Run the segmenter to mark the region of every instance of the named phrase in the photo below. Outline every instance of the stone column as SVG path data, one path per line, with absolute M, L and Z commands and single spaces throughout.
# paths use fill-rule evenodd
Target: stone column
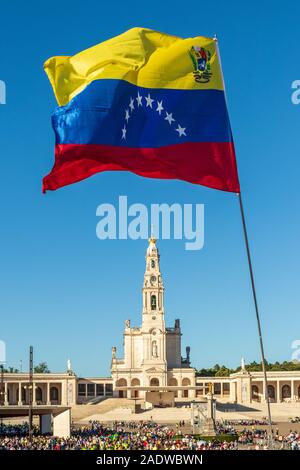
M 277 403 L 280 403 L 281 402 L 280 391 L 280 380 L 277 380 L 277 395 L 276 393 L 277 397 L 276 397 L 277 399 Z
M 263 385 L 262 399 L 262 403 L 265 403 L 266 401 L 266 391 L 265 382 L 264 379 L 262 383 Z
M 18 387 L 19 387 L 18 398 L 18 404 L 19 406 L 22 405 L 22 384 L 20 381 Z
M 50 382 L 47 382 L 46 400 L 46 404 L 49 405 L 51 404 L 50 399 Z
M 8 383 L 6 382 L 5 381 L 4 388 L 5 386 L 4 391 L 4 406 L 8 406 L 9 402 L 8 404 Z
M 66 386 L 65 388 L 66 383 L 67 382 L 63 381 L 61 383 L 61 398 L 60 403 L 61 405 L 65 405 L 67 403 L 66 396 Z
M 230 401 L 236 403 L 237 399 L 236 394 L 236 382 L 230 382 Z
M 295 396 L 294 385 L 294 381 L 292 378 L 291 383 L 291 400 L 294 401 L 295 401 Z
M 211 392 L 210 391 L 207 395 L 207 416 L 204 430 L 205 434 L 209 436 L 213 436 L 216 435 L 215 425 L 214 406 L 214 401 L 213 396 Z
M 37 383 L 33 382 L 32 387 L 33 387 L 32 392 L 32 402 L 33 406 L 36 406 L 36 384 Z

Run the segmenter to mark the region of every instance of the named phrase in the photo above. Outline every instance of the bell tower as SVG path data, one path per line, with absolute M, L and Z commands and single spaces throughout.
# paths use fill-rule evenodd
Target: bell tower
M 143 292 L 143 330 L 154 328 L 158 328 L 163 332 L 165 332 L 164 305 L 164 288 L 159 264 L 160 256 L 156 244 L 156 239 L 152 236 L 149 241 L 149 245 L 146 252 L 146 270 L 144 275 Z
M 166 332 L 164 312 L 164 288 L 159 264 L 160 258 L 156 243 L 156 239 L 151 235 L 146 253 L 146 267 L 142 292 L 143 296 L 142 329 L 141 327 L 143 342 L 143 353 L 142 366 L 145 372 L 144 385 L 167 385 L 167 379 L 166 342 Z

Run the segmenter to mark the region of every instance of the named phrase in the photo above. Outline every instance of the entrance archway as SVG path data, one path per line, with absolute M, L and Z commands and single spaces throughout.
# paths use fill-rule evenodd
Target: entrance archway
M 275 402 L 275 387 L 272 385 L 268 385 L 268 393 L 269 399 L 273 402 Z
M 140 386 L 140 380 L 136 378 L 134 378 L 133 380 L 132 378 L 131 385 L 132 387 L 139 386 Z M 134 398 L 138 398 L 139 396 L 139 391 L 137 390 L 132 390 L 131 393 L 131 397 Z
M 291 398 L 291 389 L 290 385 L 283 385 L 282 390 L 282 399 L 287 399 Z
M 151 378 L 150 382 L 150 386 L 159 386 L 159 379 L 157 378 Z
M 191 384 L 190 379 L 188 378 L 184 378 L 182 381 L 182 386 L 190 386 Z M 183 392 L 183 396 L 184 398 L 188 398 L 189 396 L 189 391 L 188 389 L 184 389 Z
M 169 381 L 169 385 L 172 386 L 178 386 L 178 382 L 176 378 L 171 378 Z M 178 391 L 176 391 L 178 390 L 174 391 L 174 397 L 177 398 L 178 396 Z
M 58 404 L 59 398 L 59 391 L 57 387 L 56 386 L 52 386 L 50 389 L 50 400 L 51 404 Z
M 36 400 L 37 404 L 41 404 L 43 400 L 43 393 L 41 387 L 38 386 L 36 389 Z
M 123 378 L 122 378 L 118 380 L 117 379 L 116 386 L 119 387 L 127 387 L 127 380 Z M 127 398 L 127 391 L 125 390 L 119 390 L 119 398 Z
M 252 400 L 257 402 L 261 402 L 260 401 L 259 389 L 258 386 L 254 385 L 252 385 Z

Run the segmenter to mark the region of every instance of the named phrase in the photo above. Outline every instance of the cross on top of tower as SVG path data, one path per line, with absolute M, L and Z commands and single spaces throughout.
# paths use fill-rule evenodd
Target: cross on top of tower
M 154 229 L 154 224 L 151 224 L 151 230 L 150 234 L 149 243 L 154 243 L 155 245 L 157 238 L 156 240 Z

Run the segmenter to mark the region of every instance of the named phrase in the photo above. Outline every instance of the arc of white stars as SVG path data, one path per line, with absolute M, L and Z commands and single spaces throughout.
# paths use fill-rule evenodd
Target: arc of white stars
M 142 100 L 143 96 L 140 95 L 138 91 L 138 94 L 136 98 L 138 107 L 140 106 L 144 106 L 142 104 Z
M 146 102 L 146 107 L 148 107 L 152 108 L 152 104 L 155 100 L 151 98 L 150 94 L 150 92 L 146 98 L 145 96 Z
M 130 96 L 130 102 L 128 106 L 131 109 L 125 109 L 125 119 L 126 123 L 122 129 L 122 140 L 126 140 L 127 129 L 126 127 L 131 116 L 130 112 L 131 110 L 131 114 L 135 108 L 134 103 L 134 98 Z M 137 103 L 137 107 L 143 107 L 142 99 L 145 98 L 146 102 L 146 107 L 153 109 L 153 103 L 155 100 L 151 98 L 150 92 L 147 96 L 143 96 L 138 93 L 136 99 Z M 182 127 L 179 123 L 178 126 L 174 131 L 178 132 L 178 137 L 186 136 L 186 127 Z M 172 123 L 177 121 L 173 118 L 173 113 L 168 113 L 166 110 L 164 119 L 168 122 L 171 127 Z M 164 110 L 163 104 L 163 100 L 157 102 L 157 106 L 156 110 L 161 117 L 161 114 Z
M 134 100 L 131 96 L 130 101 L 129 107 L 131 110 L 131 112 L 135 109 L 134 104 Z
M 185 130 L 187 129 L 183 127 L 181 127 L 178 123 L 178 128 L 176 128 L 176 130 L 179 134 L 179 137 L 183 136 L 182 135 L 186 136 Z
M 160 113 L 158 114 L 161 115 L 161 113 L 164 109 L 162 105 L 163 101 L 157 101 L 157 107 L 156 111 Z
M 164 119 L 168 121 L 171 126 L 173 121 L 174 122 L 175 122 L 175 118 L 174 120 L 172 113 L 170 113 L 166 112 L 166 117 Z

